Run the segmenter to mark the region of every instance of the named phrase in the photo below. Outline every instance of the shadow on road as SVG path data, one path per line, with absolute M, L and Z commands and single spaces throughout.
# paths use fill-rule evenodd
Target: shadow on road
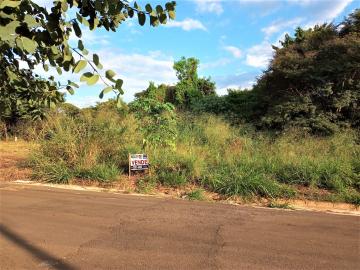
M 67 263 L 62 260 L 31 244 L 20 236 L 5 226 L 1 224 L 0 225 L 0 233 L 6 237 L 8 239 L 21 248 L 22 248 L 34 256 L 39 260 L 47 264 L 51 269 L 64 270 L 74 270 L 78 269 L 76 268 L 70 264 Z

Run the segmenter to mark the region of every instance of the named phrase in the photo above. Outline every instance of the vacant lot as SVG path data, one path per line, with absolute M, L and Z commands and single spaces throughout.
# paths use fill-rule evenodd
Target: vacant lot
M 28 142 L 20 141 L 15 142 L 13 141 L 6 142 L 4 141 L 0 141 L 0 181 L 6 181 L 23 180 L 29 178 L 31 174 L 31 170 L 26 167 L 26 163 L 29 156 L 31 150 L 34 146 L 34 144 Z

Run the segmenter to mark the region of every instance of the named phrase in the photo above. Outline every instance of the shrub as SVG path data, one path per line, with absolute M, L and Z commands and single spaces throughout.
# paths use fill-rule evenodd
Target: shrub
M 41 181 L 62 184 L 67 184 L 74 176 L 73 172 L 67 167 L 66 163 L 61 161 L 57 162 L 51 162 L 43 158 L 33 157 L 31 163 L 33 167 L 32 179 L 43 180 Z

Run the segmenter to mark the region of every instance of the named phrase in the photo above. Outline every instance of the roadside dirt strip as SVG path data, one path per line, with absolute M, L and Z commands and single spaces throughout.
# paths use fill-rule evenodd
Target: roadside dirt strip
M 357 269 L 360 264 L 360 217 L 305 211 L 298 211 L 258 208 L 202 202 L 192 202 L 180 200 L 62 189 L 5 183 L 0 183 L 0 269 L 202 269 Z

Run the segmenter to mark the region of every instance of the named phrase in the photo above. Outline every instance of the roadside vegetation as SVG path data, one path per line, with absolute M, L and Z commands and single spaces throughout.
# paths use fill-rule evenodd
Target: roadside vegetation
M 98 104 L 93 107 L 81 109 L 66 103 L 61 103 L 46 112 L 46 118 L 34 121 L 26 118 L 11 120 L 11 125 L 3 118 L 3 125 L 6 132 L 37 143 L 29 161 L 33 179 L 56 183 L 68 183 L 73 180 L 93 180 L 106 184 L 126 179 L 128 171 L 128 154 L 146 152 L 150 157 L 151 175 L 136 176 L 137 192 L 149 193 L 160 187 L 175 188 L 196 187 L 185 195 L 190 199 L 203 200 L 205 191 L 216 192 L 225 198 L 240 197 L 245 199 L 264 198 L 271 200 L 279 198 L 306 198 L 320 200 L 345 202 L 360 205 L 360 137 L 358 128 L 360 124 L 360 13 L 358 9 L 346 19 L 339 28 L 331 24 L 319 26 L 309 30 L 297 29 L 294 37 L 286 36 L 281 48 L 274 48 L 274 57 L 269 67 L 258 80 L 253 89 L 229 89 L 228 95 L 220 97 L 216 95 L 215 84 L 211 79 L 199 77 L 197 71 L 199 61 L 194 58 L 183 58 L 173 64 L 178 78 L 177 85 L 156 85 L 151 81 L 148 88 L 138 94 L 133 102 L 126 104 L 117 98 Z M 288 208 L 286 204 L 280 206 L 273 202 L 272 207 Z
M 110 101 L 109 108 L 98 111 L 94 108 L 80 113 L 74 118 L 62 113 L 56 113 L 47 120 L 38 138 L 39 146 L 33 154 L 30 161 L 34 179 L 57 183 L 67 183 L 74 178 L 96 180 L 103 183 L 109 183 L 118 179 L 121 174 L 127 174 L 128 166 L 128 153 L 147 152 L 150 158 L 151 168 L 151 176 L 138 176 L 138 191 L 148 193 L 159 186 L 178 188 L 193 185 L 227 196 L 241 196 L 249 199 L 253 197 L 278 198 L 292 198 L 303 196 L 313 199 L 339 201 L 360 204 L 359 182 L 360 154 L 360 146 L 355 142 L 359 139 L 356 132 L 350 129 L 332 136 L 318 137 L 293 129 L 277 135 L 266 132 L 255 131 L 248 125 L 232 126 L 220 117 L 206 114 L 194 116 L 186 113 L 177 115 L 175 131 L 177 135 L 174 144 L 169 146 L 149 144 L 143 148 L 143 138 L 138 131 L 141 124 L 131 113 L 122 115 L 112 110 Z

